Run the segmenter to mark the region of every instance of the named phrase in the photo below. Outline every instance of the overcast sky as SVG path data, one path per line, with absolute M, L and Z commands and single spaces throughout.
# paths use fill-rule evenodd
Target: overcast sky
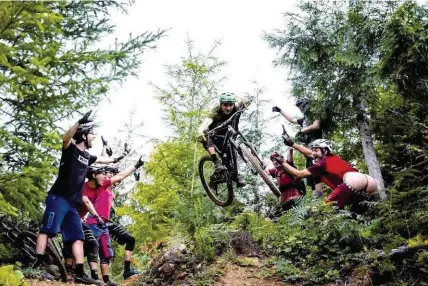
M 186 56 L 186 47 L 185 40 L 188 36 L 195 41 L 195 50 L 205 52 L 210 48 L 215 40 L 222 40 L 222 44 L 217 51 L 217 56 L 229 64 L 222 70 L 227 78 L 223 90 L 233 92 L 238 95 L 250 91 L 254 87 L 249 83 L 254 80 L 267 89 L 266 94 L 274 103 L 284 107 L 288 105 L 294 112 L 299 113 L 287 96 L 289 87 L 285 80 L 288 73 L 284 68 L 275 68 L 271 62 L 275 59 L 276 51 L 269 48 L 267 44 L 261 37 L 262 32 L 284 27 L 282 13 L 293 9 L 295 1 L 286 0 L 248 1 L 241 0 L 227 1 L 223 0 L 215 1 L 187 0 L 176 1 L 170 0 L 147 1 L 137 0 L 128 15 L 113 13 L 113 20 L 117 27 L 116 33 L 111 37 L 125 38 L 131 32 L 135 34 L 160 29 L 170 29 L 165 37 L 158 41 L 158 49 L 144 54 L 144 61 L 137 78 L 129 78 L 121 87 L 115 87 L 100 105 L 97 115 L 102 124 L 97 130 L 97 134 L 102 135 L 110 140 L 116 135 L 117 131 L 126 120 L 130 109 L 135 106 L 138 110 L 138 118 L 145 123 L 144 134 L 149 137 L 164 138 L 169 132 L 162 121 L 161 107 L 155 98 L 153 89 L 148 85 L 150 81 L 163 87 L 168 80 L 164 72 L 164 65 L 178 62 L 181 56 Z M 98 139 L 92 152 L 98 153 L 102 143 Z M 147 150 L 140 152 L 145 154 L 151 149 L 149 145 Z

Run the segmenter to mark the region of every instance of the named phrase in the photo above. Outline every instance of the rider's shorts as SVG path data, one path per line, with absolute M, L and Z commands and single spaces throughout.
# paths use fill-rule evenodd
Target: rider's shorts
M 96 224 L 89 224 L 88 226 L 92 232 L 98 242 L 99 246 L 99 255 L 100 259 L 109 259 L 113 257 L 114 255 L 113 249 L 111 245 L 111 241 L 109 231 L 107 227 L 103 228 L 100 227 Z
M 203 145 L 205 149 L 216 146 L 219 149 L 221 149 L 224 142 L 224 138 L 226 138 L 222 135 L 214 135 L 213 137 L 209 136 L 206 138 L 207 140 L 202 142 Z
M 73 242 L 79 240 L 84 240 L 84 235 L 78 209 L 78 205 L 75 203 L 55 194 L 48 194 L 46 201 L 46 208 L 44 212 L 40 233 L 47 234 L 52 237 L 57 235 L 61 229 L 64 242 Z
M 112 223 L 108 223 L 108 228 L 111 238 L 117 242 L 121 245 L 125 245 L 132 237 L 132 235 L 126 231 L 124 227 L 120 225 Z
M 84 234 L 84 255 L 89 257 L 90 256 L 98 256 L 98 250 L 99 246 L 97 241 L 95 237 L 92 232 L 86 224 L 82 222 L 82 227 Z M 63 256 L 66 258 L 73 258 L 72 249 L 72 244 L 64 244 L 63 249 Z
M 326 202 L 335 202 L 336 204 L 339 208 L 343 208 L 344 206 L 353 204 L 357 204 L 365 200 L 369 200 L 370 199 L 370 195 L 364 190 L 362 191 L 358 191 L 354 189 L 347 184 L 345 183 L 340 184 L 342 185 L 337 186 L 331 194 L 327 197 Z

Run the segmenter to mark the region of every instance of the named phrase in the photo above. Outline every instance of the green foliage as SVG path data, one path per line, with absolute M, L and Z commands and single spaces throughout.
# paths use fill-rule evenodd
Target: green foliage
M 0 267 L 0 285 L 17 286 L 28 286 L 29 284 L 23 281 L 24 277 L 24 276 L 21 271 L 17 270 L 14 270 L 14 266 L 12 265 L 6 265 L 8 266 L 4 266 Z
M 146 50 L 154 47 L 154 43 L 165 31 L 154 33 L 148 32 L 130 37 L 124 41 L 117 41 L 108 48 L 97 48 L 98 42 L 106 35 L 112 33 L 115 29 L 110 18 L 111 9 L 116 9 L 126 12 L 130 3 L 120 1 L 110 0 L 108 1 L 88 1 L 0 2 L 0 19 L 0 81 L 1 91 L 0 104 L 1 108 L 0 117 L 0 143 L 2 166 L 0 189 L 3 196 L 0 201 L 4 212 L 39 218 L 41 213 L 39 206 L 57 168 L 55 161 L 61 146 L 58 131 L 62 130 L 62 121 L 75 115 L 82 108 L 88 109 L 106 95 L 111 84 L 120 83 L 130 75 L 135 75 L 141 63 L 140 55 Z

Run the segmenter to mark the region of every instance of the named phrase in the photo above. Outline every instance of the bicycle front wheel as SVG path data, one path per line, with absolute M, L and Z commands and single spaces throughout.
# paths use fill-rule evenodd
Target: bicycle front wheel
M 232 202 L 234 197 L 232 181 L 228 171 L 225 171 L 220 174 L 215 173 L 215 169 L 213 159 L 209 156 L 205 156 L 200 159 L 199 166 L 199 173 L 202 184 L 206 192 L 209 197 L 216 205 L 224 207 L 229 206 Z

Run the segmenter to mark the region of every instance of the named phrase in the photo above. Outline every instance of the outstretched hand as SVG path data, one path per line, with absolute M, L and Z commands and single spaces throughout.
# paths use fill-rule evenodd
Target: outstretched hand
M 84 115 L 81 119 L 78 120 L 78 123 L 81 124 L 87 123 L 90 121 L 89 118 L 90 114 L 91 116 L 92 110 L 91 110 L 86 113 Z
M 272 106 L 272 112 L 281 112 L 281 110 L 278 106 L 274 106 L 273 108 Z
M 290 138 L 288 134 L 283 134 L 282 136 L 284 144 L 290 147 L 292 147 L 294 144 L 293 140 Z
M 137 183 L 140 179 L 140 173 L 138 172 L 134 172 L 135 181 L 137 181 Z
M 103 137 L 102 135 L 101 137 L 101 141 L 102 139 L 103 146 L 107 146 L 108 145 L 107 142 Z
M 141 155 L 138 161 L 137 161 L 134 167 L 137 169 L 138 169 L 143 166 L 145 162 L 142 160 L 142 156 Z
M 110 147 L 106 147 L 106 152 L 109 157 L 111 157 L 113 154 L 112 148 Z
M 127 143 L 124 143 L 124 152 L 123 153 L 125 156 L 129 154 L 130 153 L 130 149 Z

